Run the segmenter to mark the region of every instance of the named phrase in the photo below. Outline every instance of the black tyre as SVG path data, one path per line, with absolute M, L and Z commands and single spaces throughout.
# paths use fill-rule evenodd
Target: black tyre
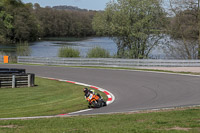
M 94 101 L 92 102 L 93 108 L 100 108 L 100 104 L 98 102 Z

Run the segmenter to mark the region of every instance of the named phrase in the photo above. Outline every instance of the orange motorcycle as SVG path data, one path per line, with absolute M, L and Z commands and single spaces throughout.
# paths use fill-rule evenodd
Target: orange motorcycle
M 96 95 L 91 93 L 90 94 L 87 98 L 86 96 L 86 100 L 89 102 L 89 106 L 87 107 L 92 108 L 98 108 L 108 105 L 106 103 L 100 95 Z

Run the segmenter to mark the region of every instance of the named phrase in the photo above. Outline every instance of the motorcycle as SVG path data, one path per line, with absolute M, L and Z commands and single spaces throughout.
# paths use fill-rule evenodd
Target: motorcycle
M 105 106 L 107 106 L 107 104 L 99 94 L 96 95 L 91 93 L 90 94 L 86 99 L 89 103 L 89 106 L 87 107 L 92 108 L 99 108 Z

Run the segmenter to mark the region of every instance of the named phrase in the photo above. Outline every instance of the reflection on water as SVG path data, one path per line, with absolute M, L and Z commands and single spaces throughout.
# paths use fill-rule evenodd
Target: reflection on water
M 110 55 L 116 55 L 117 51 L 117 47 L 115 43 L 110 39 L 107 37 L 91 37 L 93 38 L 88 38 L 85 40 L 72 42 L 58 41 L 42 41 L 30 43 L 30 46 L 28 46 L 27 42 L 26 44 L 22 44 L 17 46 L 18 47 L 11 45 L 0 45 L 0 52 L 8 55 L 28 56 L 43 57 L 58 57 L 59 48 L 63 47 L 61 46 L 66 46 L 71 47 L 80 51 L 80 56 L 82 57 L 86 57 L 88 51 L 93 48 L 98 46 L 107 50 L 110 52 Z M 161 48 L 158 47 L 154 49 L 149 56 L 152 58 L 165 58 L 166 56 Z
M 59 48 L 63 46 L 66 46 L 71 47 L 80 51 L 80 56 L 82 57 L 86 57 L 88 50 L 92 49 L 93 48 L 98 46 L 105 49 L 109 51 L 111 55 L 112 55 L 116 54 L 117 50 L 115 43 L 110 39 L 106 37 L 93 37 L 95 38 L 90 38 L 86 40 L 72 42 L 56 41 L 46 41 L 36 42 L 32 43 L 30 47 L 32 51 L 31 56 L 46 57 L 56 57 L 58 56 Z
M 0 55 L 16 56 L 30 56 L 31 54 L 31 50 L 28 43 L 20 43 L 16 45 L 0 45 Z

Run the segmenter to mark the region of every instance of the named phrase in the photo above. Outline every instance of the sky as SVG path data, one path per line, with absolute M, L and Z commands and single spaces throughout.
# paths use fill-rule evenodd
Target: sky
M 52 7 L 53 6 L 63 5 L 74 6 L 78 7 L 82 9 L 95 10 L 104 10 L 106 6 L 106 2 L 107 3 L 111 0 L 22 0 L 22 2 L 27 3 L 34 3 L 32 4 L 36 3 L 40 4 L 41 7 L 50 6 Z

